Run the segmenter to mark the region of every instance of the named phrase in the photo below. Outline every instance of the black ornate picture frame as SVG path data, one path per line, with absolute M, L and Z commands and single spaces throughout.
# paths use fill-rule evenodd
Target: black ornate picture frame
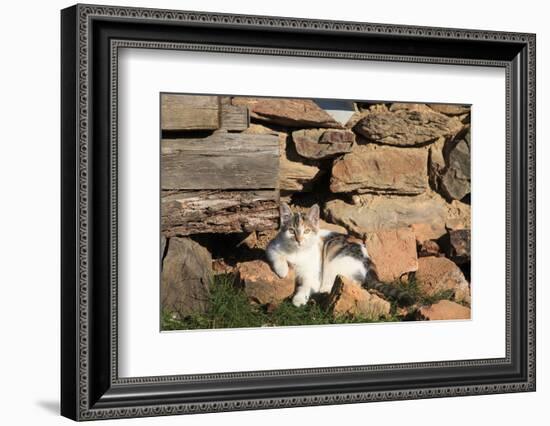
M 76 5 L 61 12 L 62 86 L 62 268 L 61 301 L 62 338 L 61 414 L 75 420 L 84 420 L 256 409 L 530 391 L 535 391 L 535 34 L 360 23 L 85 5 Z M 506 353 L 505 358 L 304 369 L 173 376 L 118 378 L 117 328 L 117 125 L 118 49 L 125 47 L 345 59 L 502 67 L 506 74 Z

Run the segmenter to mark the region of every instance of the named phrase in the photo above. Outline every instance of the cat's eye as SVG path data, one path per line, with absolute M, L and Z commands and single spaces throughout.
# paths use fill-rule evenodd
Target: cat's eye
M 309 229 L 305 229 L 304 233 L 305 231 L 305 235 L 306 234 L 310 233 L 312 231 Z
M 289 229 L 288 231 L 292 236 L 294 234 L 294 230 L 293 229 Z

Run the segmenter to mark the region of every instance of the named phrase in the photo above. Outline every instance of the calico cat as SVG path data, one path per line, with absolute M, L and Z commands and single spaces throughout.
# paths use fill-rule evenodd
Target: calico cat
M 313 293 L 330 293 L 338 275 L 358 281 L 368 288 L 374 288 L 387 296 L 396 299 L 400 305 L 412 304 L 412 300 L 409 294 L 393 287 L 379 282 L 375 269 L 368 255 L 367 249 L 364 244 L 349 241 L 345 235 L 321 229 L 319 225 L 319 206 L 315 203 L 306 214 L 291 212 L 290 208 L 285 202 L 280 205 L 280 228 L 278 234 L 267 246 L 266 253 L 269 262 L 273 270 L 279 277 L 283 278 L 287 276 L 290 264 L 295 270 L 298 287 L 291 302 L 296 306 L 302 306 L 306 304 Z

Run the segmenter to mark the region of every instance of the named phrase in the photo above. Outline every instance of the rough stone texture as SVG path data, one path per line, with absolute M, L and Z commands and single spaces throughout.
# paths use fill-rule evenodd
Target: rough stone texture
M 259 249 L 265 250 L 270 241 L 277 235 L 278 231 L 279 230 L 268 230 L 264 231 L 261 231 L 257 232 L 257 237 L 256 248 L 261 248 Z
M 436 111 L 446 115 L 453 116 L 462 115 L 470 111 L 470 107 L 468 106 L 448 104 L 427 104 L 430 108 Z
M 421 319 L 430 320 L 454 320 L 471 319 L 471 312 L 470 308 L 448 300 L 442 300 L 432 305 L 419 308 L 419 315 Z
M 244 134 L 270 134 L 277 135 L 279 139 L 279 146 L 280 148 L 285 146 L 288 135 L 287 133 L 282 131 L 276 130 L 260 124 L 251 123 L 247 129 L 242 132 Z
M 309 191 L 314 181 L 319 178 L 322 173 L 319 167 L 301 162 L 297 153 L 287 148 L 287 141 L 288 137 L 287 133 L 275 130 L 260 124 L 251 124 L 249 128 L 242 133 L 252 134 L 276 134 L 279 138 L 280 157 L 279 162 L 279 188 L 282 192 L 291 193 L 301 191 Z
M 262 305 L 270 304 L 275 305 L 279 304 L 293 294 L 295 289 L 295 281 L 294 272 L 290 269 L 288 275 L 283 279 L 279 278 L 271 269 L 266 262 L 259 260 L 237 263 L 236 272 L 239 279 L 243 284 L 245 292 L 252 302 Z
M 428 169 L 429 181 L 431 185 L 434 190 L 439 191 L 440 182 L 441 176 L 446 166 L 443 151 L 445 145 L 446 139 L 445 137 L 440 137 L 433 143 L 429 147 L 428 154 Z
M 377 320 L 388 315 L 390 311 L 390 303 L 376 295 L 370 293 L 362 287 L 356 282 L 340 276 L 338 276 L 333 287 L 330 297 L 332 301 L 331 305 L 335 316 L 350 315 L 360 315 L 371 320 Z
M 160 296 L 162 308 L 177 315 L 181 318 L 192 314 L 205 312 L 209 304 L 209 287 L 212 274 L 212 259 L 210 253 L 203 247 L 189 238 L 172 237 L 167 242 L 168 247 L 166 255 L 163 261 L 161 277 L 161 292 Z
M 449 231 L 449 241 L 450 245 L 448 254 L 450 259 L 452 259 L 455 263 L 460 264 L 465 263 L 470 261 L 470 251 L 471 233 L 469 229 L 463 229 L 461 230 L 453 230 Z
M 411 224 L 411 228 L 415 234 L 416 240 L 418 245 L 421 245 L 424 241 L 431 240 L 436 240 L 445 234 L 446 232 L 445 224 L 441 218 L 438 218 L 432 221 L 420 222 Z
M 427 158 L 428 152 L 422 148 L 417 148 L 402 149 L 389 146 L 383 146 L 372 144 L 361 146 L 356 146 L 352 152 L 335 161 L 333 165 L 330 188 L 332 192 L 348 192 L 352 191 L 407 195 L 420 194 L 426 191 L 428 187 L 427 168 Z
M 351 131 L 346 129 L 342 130 L 338 129 L 326 129 L 321 136 L 319 142 L 322 144 L 350 144 L 350 148 L 355 141 L 355 134 Z
M 470 206 L 456 201 L 448 203 L 436 193 L 431 192 L 416 196 L 395 196 L 364 194 L 358 195 L 355 199 L 358 204 L 351 204 L 339 199 L 328 201 L 325 206 L 324 211 L 327 219 L 334 223 L 344 226 L 352 233 L 359 235 L 368 232 L 412 226 L 418 242 L 422 242 L 429 239 L 435 240 L 446 234 L 447 228 L 452 229 L 469 228 L 470 214 Z
M 457 142 L 450 150 L 448 154 L 448 158 L 447 167 L 444 173 L 441 177 L 441 192 L 449 199 L 459 200 L 471 192 L 470 180 L 470 148 L 468 142 L 463 139 Z
M 245 236 L 237 245 L 237 247 L 244 246 L 251 249 L 255 247 L 257 243 L 257 233 L 254 231 Z
M 317 105 L 314 101 L 305 99 L 286 99 L 264 98 L 235 97 L 232 100 L 233 105 L 247 105 L 252 118 L 262 121 L 290 127 L 313 127 L 340 128 L 343 126 L 329 114 Z
M 324 221 L 324 220 L 320 219 L 319 222 L 319 227 L 322 229 L 342 234 L 348 234 L 348 232 L 346 228 L 342 226 Z
M 389 111 L 393 112 L 403 110 L 409 111 L 428 112 L 433 112 L 433 110 L 425 104 L 411 103 L 394 103 L 390 105 Z
M 469 285 L 462 272 L 456 264 L 447 258 L 441 257 L 422 257 L 418 259 L 418 269 L 415 276 L 422 291 L 429 295 L 433 295 L 442 291 L 449 290 L 453 290 L 453 300 L 460 302 L 470 302 L 470 294 Z
M 350 131 L 334 129 L 329 130 L 323 129 L 305 129 L 292 132 L 292 137 L 297 153 L 304 158 L 317 160 L 331 158 L 341 154 L 350 152 L 355 139 L 354 133 Z
M 280 160 L 280 190 L 289 192 L 310 191 L 315 180 L 317 180 L 322 174 L 319 167 L 302 163 L 298 161 L 291 161 L 284 153 Z
M 450 204 L 447 204 L 447 212 L 445 224 L 446 228 L 450 230 L 471 229 L 471 207 L 470 205 L 457 200 L 453 200 Z
M 214 259 L 212 262 L 212 267 L 214 274 L 230 274 L 234 272 L 235 267 L 226 263 L 224 259 L 220 258 L 218 259 Z
M 378 231 L 365 233 L 364 241 L 369 255 L 376 267 L 378 278 L 383 282 L 393 282 L 397 280 L 402 276 L 418 269 L 418 260 L 417 256 L 415 235 L 410 228 L 398 228 L 400 229 Z
M 426 111 L 401 109 L 393 112 L 375 112 L 367 114 L 357 122 L 353 129 L 358 133 L 367 138 L 367 140 L 379 143 L 397 146 L 415 146 L 430 143 L 443 136 L 455 134 L 462 129 L 463 125 L 458 119 L 444 115 L 434 111 Z
M 418 251 L 418 257 L 437 256 L 441 255 L 440 250 L 438 243 L 432 240 L 426 240 L 419 244 Z

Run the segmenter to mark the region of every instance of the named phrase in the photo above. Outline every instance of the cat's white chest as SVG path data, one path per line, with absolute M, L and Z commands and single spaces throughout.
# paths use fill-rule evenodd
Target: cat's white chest
M 288 262 L 294 266 L 306 264 L 310 263 L 313 264 L 320 264 L 320 252 L 319 248 L 315 245 L 307 248 L 301 249 L 295 252 L 288 255 L 287 258 Z
M 288 263 L 292 265 L 296 273 L 296 275 L 302 283 L 306 283 L 308 287 L 317 292 L 321 284 L 320 280 L 321 264 L 321 255 L 319 247 L 315 245 L 312 246 L 307 248 L 304 248 L 294 253 L 290 254 L 287 258 Z

